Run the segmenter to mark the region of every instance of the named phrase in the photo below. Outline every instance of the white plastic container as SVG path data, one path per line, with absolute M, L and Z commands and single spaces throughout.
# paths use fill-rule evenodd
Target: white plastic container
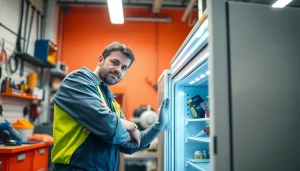
M 24 129 L 26 128 L 22 129 L 17 129 L 17 128 L 15 129 L 19 132 L 23 142 L 27 142 L 29 137 L 32 136 L 33 132 L 33 129 L 32 128 Z
M 19 133 L 23 142 L 27 142 L 30 136 L 32 136 L 33 132 L 33 130 L 34 126 L 28 121 L 27 120 L 22 118 L 23 119 L 19 119 L 14 123 L 12 125 Z

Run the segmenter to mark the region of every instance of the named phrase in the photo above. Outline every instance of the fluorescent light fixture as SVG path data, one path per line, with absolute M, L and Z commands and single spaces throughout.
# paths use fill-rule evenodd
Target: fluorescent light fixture
M 188 58 L 189 57 L 190 57 L 192 53 L 194 53 L 197 48 L 207 39 L 208 39 L 209 33 L 207 32 L 206 31 L 203 35 L 192 48 L 189 52 L 188 50 L 188 52 L 174 68 L 175 69 L 172 69 L 173 72 L 177 71 L 177 70 Z
M 204 74 L 200 75 L 200 77 L 201 79 L 207 76 Z
M 206 75 L 210 75 L 210 71 L 206 71 Z
M 123 9 L 122 0 L 107 0 L 109 12 L 110 18 L 112 24 L 123 24 L 124 22 L 124 18 Z
M 192 81 L 189 83 L 190 85 L 195 83 L 195 81 Z
M 284 7 L 292 1 L 293 0 L 278 0 L 271 6 L 274 8 L 283 8 Z
M 199 81 L 201 79 L 197 77 L 195 80 L 195 81 Z
M 196 69 L 196 65 L 197 66 L 208 58 L 209 54 L 209 52 L 207 52 L 201 56 L 200 59 L 193 64 L 191 65 L 193 66 L 191 66 L 183 72 L 183 74 L 178 77 L 179 78 L 175 80 L 180 80 L 184 77 L 191 72 L 191 71 Z
M 208 20 L 204 20 L 200 28 L 199 27 L 199 31 L 196 33 L 196 37 L 198 38 L 202 37 L 201 36 L 204 32 L 205 31 L 207 30 L 208 24 Z
M 204 35 L 205 39 L 201 39 L 197 41 L 198 43 L 199 44 L 193 46 L 198 46 L 202 44 L 204 40 L 208 37 L 208 33 L 206 34 L 203 33 L 207 32 L 208 23 L 208 19 L 205 20 L 204 20 L 199 29 L 196 31 L 195 35 L 193 35 L 186 45 L 179 54 L 177 58 L 171 65 L 172 68 L 175 68 L 171 70 L 174 71 L 176 71 L 179 66 L 190 56 L 186 55 L 180 59 L 186 52 L 190 47 L 195 40 L 199 38 L 203 35 Z M 190 50 L 191 52 L 192 50 L 191 54 L 197 47 L 195 47 Z

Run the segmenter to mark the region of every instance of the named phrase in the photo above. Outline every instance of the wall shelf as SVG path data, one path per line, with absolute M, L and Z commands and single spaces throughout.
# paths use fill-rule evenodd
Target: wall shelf
M 23 99 L 32 100 L 36 100 L 40 101 L 43 100 L 38 98 L 31 96 L 33 95 L 25 95 L 17 94 L 7 93 L 3 92 L 5 93 L 0 93 L 1 96 L 4 97 L 11 97 Z
M 22 53 L 19 52 L 15 53 L 15 55 L 16 57 L 25 61 L 36 66 L 40 67 L 44 67 L 48 68 L 53 67 L 55 66 L 53 64 L 47 63 L 41 60 L 26 53 Z
M 51 76 L 54 77 L 56 76 L 62 78 L 60 79 L 64 79 L 66 76 L 66 74 L 61 72 L 51 70 Z

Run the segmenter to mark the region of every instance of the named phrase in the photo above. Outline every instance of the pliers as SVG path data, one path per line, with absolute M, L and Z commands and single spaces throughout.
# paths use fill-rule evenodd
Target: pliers
M 6 39 L 2 38 L 1 46 L 0 55 L 0 79 L 2 76 L 2 64 L 6 64 L 8 62 L 8 58 L 7 54 L 5 50 L 5 40 Z

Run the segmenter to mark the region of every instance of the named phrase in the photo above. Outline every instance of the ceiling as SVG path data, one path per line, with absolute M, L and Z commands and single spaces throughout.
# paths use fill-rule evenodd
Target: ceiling
M 100 5 L 105 5 L 107 0 L 57 0 L 58 4 L 63 5 L 85 5 L 89 6 Z M 155 0 L 123 0 L 123 5 L 125 6 L 150 7 L 151 7 L 154 1 Z M 168 7 L 181 8 L 185 8 L 188 4 L 190 0 L 161 0 L 163 3 L 163 7 Z
M 147 7 L 151 8 L 154 2 L 155 1 L 162 1 L 162 7 L 187 8 L 185 7 L 187 7 L 190 1 L 195 1 L 194 9 L 195 8 L 197 8 L 198 0 L 127 0 L 123 0 L 123 5 L 126 6 L 146 7 Z M 57 0 L 58 4 L 63 5 L 82 5 L 89 6 L 102 5 L 106 5 L 107 0 Z M 231 1 L 246 2 L 250 3 L 269 4 L 269 5 L 273 4 L 276 0 L 229 0 Z M 295 7 L 300 7 L 300 0 L 294 0 L 289 4 L 286 6 Z M 203 3 L 204 3 L 208 0 L 199 0 Z
M 253 3 L 266 4 L 270 5 L 275 3 L 277 0 L 237 0 L 235 1 L 248 2 Z M 294 0 L 287 5 L 289 7 L 300 7 L 300 0 Z M 235 0 L 231 0 L 233 1 Z

